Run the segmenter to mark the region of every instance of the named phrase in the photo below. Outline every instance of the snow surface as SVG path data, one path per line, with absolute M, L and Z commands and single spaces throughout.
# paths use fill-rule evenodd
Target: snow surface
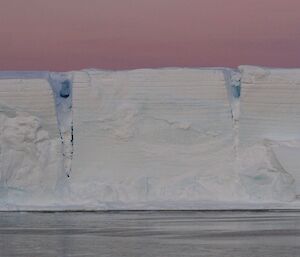
M 300 184 L 300 125 L 300 69 L 271 69 L 249 66 L 242 66 L 237 69 L 218 68 L 196 69 L 173 68 L 120 71 L 87 70 L 62 73 L 34 72 L 0 72 L 0 209 L 4 210 L 119 209 L 208 209 L 299 208 Z

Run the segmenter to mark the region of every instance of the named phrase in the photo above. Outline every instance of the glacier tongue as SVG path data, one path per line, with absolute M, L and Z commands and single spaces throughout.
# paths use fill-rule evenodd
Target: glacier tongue
M 297 157 L 300 150 L 300 121 L 299 117 L 300 69 L 271 69 L 249 66 L 242 66 L 237 69 L 218 68 L 196 69 L 173 68 L 118 71 L 87 70 L 62 73 L 35 72 L 29 73 L 0 72 L 0 209 L 127 209 L 133 208 L 143 209 L 222 208 L 248 208 L 255 206 L 299 207 L 297 197 L 300 193 L 300 164 Z

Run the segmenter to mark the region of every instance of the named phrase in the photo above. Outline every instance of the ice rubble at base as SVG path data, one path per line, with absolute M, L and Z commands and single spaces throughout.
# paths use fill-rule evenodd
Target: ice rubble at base
M 173 68 L 118 71 L 87 70 L 64 73 L 0 73 L 0 172 L 0 209 L 11 209 L 130 209 L 237 208 L 300 207 L 297 197 L 300 193 L 300 137 L 300 69 L 269 69 L 242 65 L 236 70 L 224 68 L 192 69 Z

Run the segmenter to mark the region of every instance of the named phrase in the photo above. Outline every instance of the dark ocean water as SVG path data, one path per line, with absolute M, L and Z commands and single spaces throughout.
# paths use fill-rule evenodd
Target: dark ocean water
M 9 213 L 1 212 L 0 217 L 0 257 L 12 256 L 41 257 L 89 256 L 106 257 L 191 257 L 300 257 L 300 212 L 294 212 L 108 212 L 86 213 L 75 212 L 55 213 Z

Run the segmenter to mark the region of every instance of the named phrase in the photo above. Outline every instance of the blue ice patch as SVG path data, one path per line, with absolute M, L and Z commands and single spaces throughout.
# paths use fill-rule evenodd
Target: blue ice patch
M 235 98 L 239 98 L 240 96 L 241 90 L 241 86 L 240 85 L 238 86 L 232 86 L 232 93 Z
M 69 80 L 66 80 L 61 83 L 62 84 L 60 92 L 60 97 L 64 98 L 68 98 L 70 95 L 70 91 L 71 91 L 70 87 L 70 83 Z

